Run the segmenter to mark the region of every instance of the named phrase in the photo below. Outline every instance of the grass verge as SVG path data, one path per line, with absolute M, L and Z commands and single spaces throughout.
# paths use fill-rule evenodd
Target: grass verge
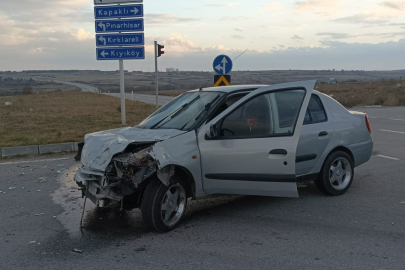
M 0 98 L 0 147 L 20 146 L 69 142 L 79 141 L 83 140 L 85 134 L 103 130 L 111 129 L 121 127 L 120 99 L 113 97 L 91 93 L 72 92 L 70 93 L 51 93 L 35 95 L 7 97 Z M 155 106 L 139 102 L 126 101 L 127 116 L 127 125 L 133 125 L 137 124 L 149 115 L 156 110 Z M 5 102 L 12 102 L 13 106 L 5 106 Z

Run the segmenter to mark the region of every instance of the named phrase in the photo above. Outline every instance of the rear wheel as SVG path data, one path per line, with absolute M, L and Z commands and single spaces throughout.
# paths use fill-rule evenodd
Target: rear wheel
M 319 189 L 323 192 L 328 195 L 334 196 L 338 196 L 344 194 L 350 187 L 352 183 L 354 174 L 354 167 L 352 158 L 346 153 L 342 151 L 333 152 L 326 160 L 323 167 L 319 177 L 315 183 Z
M 169 186 L 165 186 L 160 180 L 156 178 L 152 180 L 146 189 L 144 194 L 141 208 L 144 221 L 149 228 L 161 232 L 167 232 L 175 228 L 182 218 L 186 210 L 187 202 L 186 188 L 178 177 L 174 176 Z

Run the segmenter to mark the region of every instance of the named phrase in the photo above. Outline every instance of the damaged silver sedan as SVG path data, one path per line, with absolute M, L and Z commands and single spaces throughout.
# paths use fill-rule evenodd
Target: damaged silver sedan
M 143 218 L 148 227 L 160 232 L 170 231 L 179 223 L 185 212 L 188 200 L 215 194 L 233 194 L 288 197 L 298 197 L 297 182 L 314 180 L 322 192 L 334 196 L 344 194 L 352 183 L 355 167 L 365 162 L 370 158 L 373 146 L 366 115 L 348 111 L 331 98 L 313 90 L 315 81 L 266 86 L 235 86 L 200 89 L 185 93 L 161 108 L 137 126 L 105 131 L 86 135 L 84 142 L 79 145 L 79 152 L 76 159 L 83 164 L 74 178 L 83 191 L 83 195 L 101 208 L 141 209 Z

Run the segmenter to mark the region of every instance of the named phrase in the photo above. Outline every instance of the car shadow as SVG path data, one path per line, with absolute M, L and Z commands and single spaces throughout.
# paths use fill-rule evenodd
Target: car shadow
M 289 202 L 299 200 L 298 198 L 284 198 L 256 196 L 228 195 L 223 195 L 219 196 L 212 196 L 188 202 L 187 210 L 179 228 L 187 229 L 195 226 L 199 220 L 216 219 L 214 218 L 224 212 L 237 215 L 253 209 L 263 207 L 263 205 L 275 207 L 281 207 Z M 101 235 L 105 238 L 129 237 L 138 237 L 154 232 L 149 230 L 144 223 L 142 218 L 141 211 L 137 209 L 130 211 L 123 211 L 121 212 L 117 209 L 102 209 L 95 207 L 89 211 L 85 217 L 83 225 L 84 232 L 90 233 L 94 235 Z M 323 196 L 312 183 L 307 185 L 299 185 L 300 198 L 313 199 L 323 197 Z

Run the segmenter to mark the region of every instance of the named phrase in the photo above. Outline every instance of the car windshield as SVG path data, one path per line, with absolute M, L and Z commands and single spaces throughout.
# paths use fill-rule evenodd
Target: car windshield
M 137 126 L 142 128 L 159 129 L 157 128 L 166 129 L 173 129 L 186 130 L 194 126 L 195 123 L 208 112 L 212 104 L 221 97 L 224 93 L 214 92 L 188 92 L 176 98 L 164 106 L 147 118 Z

